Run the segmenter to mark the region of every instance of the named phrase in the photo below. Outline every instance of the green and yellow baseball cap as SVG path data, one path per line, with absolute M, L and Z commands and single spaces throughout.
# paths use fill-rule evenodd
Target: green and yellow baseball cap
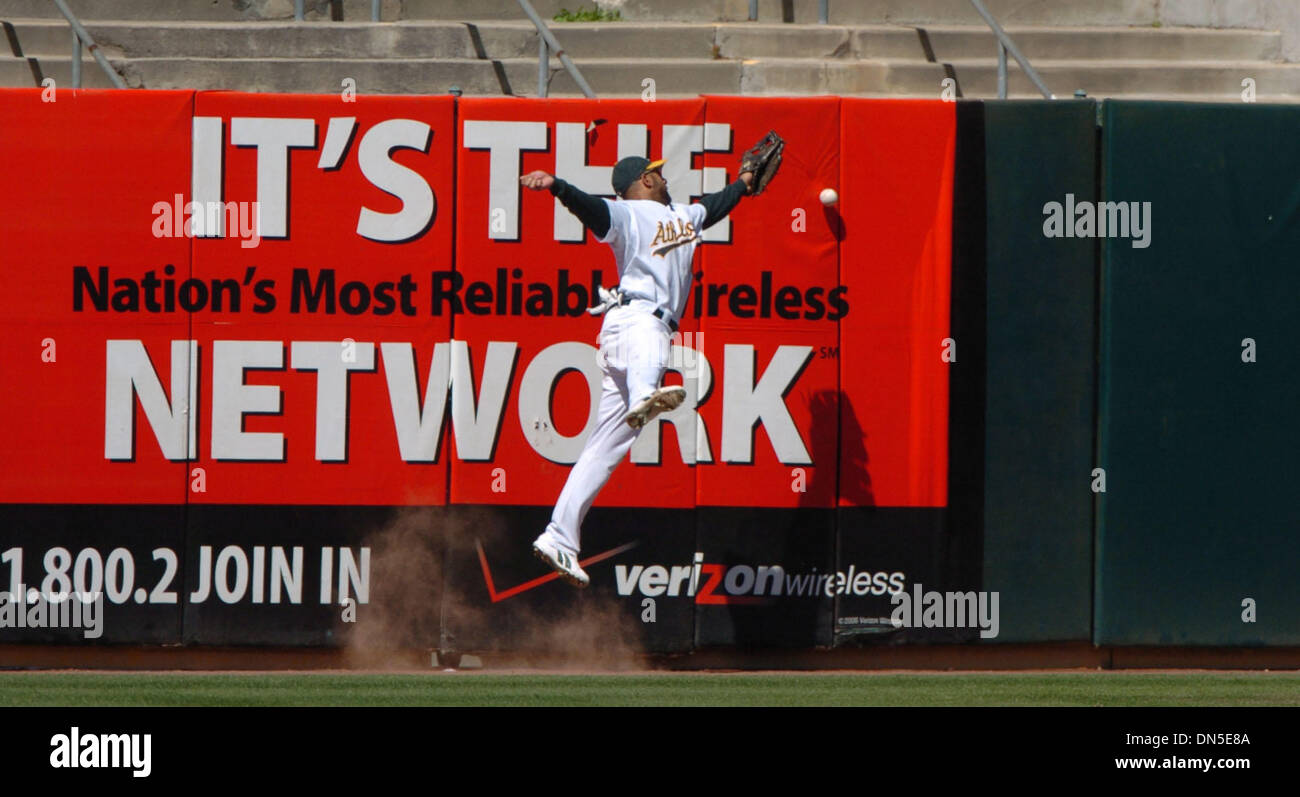
M 653 161 L 641 156 L 630 156 L 622 159 L 613 167 L 611 182 L 613 189 L 618 196 L 623 196 L 630 186 L 644 174 L 658 170 L 665 164 L 665 160 L 661 159 Z

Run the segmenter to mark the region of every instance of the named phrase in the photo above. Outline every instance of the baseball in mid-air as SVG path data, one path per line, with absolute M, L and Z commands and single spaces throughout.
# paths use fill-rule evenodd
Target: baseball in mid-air
M 824 188 L 819 195 L 819 199 L 822 204 L 828 206 L 836 204 L 839 198 L 837 192 L 831 188 Z

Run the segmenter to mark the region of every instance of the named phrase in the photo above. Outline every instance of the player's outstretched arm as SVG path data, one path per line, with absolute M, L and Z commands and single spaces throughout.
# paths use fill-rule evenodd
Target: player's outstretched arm
M 591 196 L 563 180 L 543 171 L 534 171 L 521 177 L 520 182 L 523 186 L 532 190 L 548 190 L 556 197 L 599 238 L 605 238 L 610 228 L 611 221 L 608 205 L 604 199 Z
M 754 175 L 750 172 L 743 172 L 738 179 L 719 192 L 703 196 L 698 202 L 706 208 L 706 216 L 702 228 L 707 229 L 723 219 L 739 202 L 742 197 L 746 195 Z

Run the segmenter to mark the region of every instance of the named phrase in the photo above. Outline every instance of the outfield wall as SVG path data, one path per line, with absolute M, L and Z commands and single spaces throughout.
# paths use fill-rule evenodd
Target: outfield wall
M 1142 198 L 1155 208 L 1152 245 L 1141 249 L 1108 239 L 1103 254 L 1100 462 L 1107 472 L 1107 490 L 1099 499 L 1094 637 L 1099 644 L 1231 645 L 1297 644 L 1300 640 L 1300 610 L 1293 566 L 1300 558 L 1300 510 L 1295 502 L 1300 424 L 1295 413 L 1300 387 L 1293 348 L 1300 325 L 1300 278 L 1293 263 L 1300 239 L 1300 159 L 1291 143 L 1300 131 L 1300 109 L 1260 106 L 1109 103 L 1105 106 L 1103 195 L 1116 199 Z
M 985 165 L 987 180 L 986 384 L 983 569 L 985 589 L 1000 591 L 1005 606 L 1001 638 L 1028 642 L 1088 639 L 1091 627 L 1093 494 L 1088 483 L 1094 460 L 1097 295 L 1096 290 L 1096 241 L 1088 238 L 1047 238 L 1042 231 L 1043 207 L 1049 201 L 1064 202 L 1067 194 L 1088 202 L 1096 199 L 1095 104 L 1089 101 L 985 103 Z
M 1099 151 L 1095 104 L 706 97 L 665 102 L 257 95 L 228 92 L 128 92 L 0 91 L 0 153 L 14 189 L 0 198 L 8 289 L 0 298 L 0 323 L 12 345 L 0 405 L 9 427 L 0 464 L 0 587 L 104 591 L 102 643 L 431 647 L 512 651 L 556 644 L 556 628 L 598 627 L 614 644 L 666 653 L 713 647 L 812 647 L 981 641 L 975 625 L 927 627 L 925 591 L 998 593 L 998 633 L 982 642 L 1295 645 L 1295 618 L 1270 611 L 1248 626 L 1220 605 L 1243 582 L 1274 606 L 1282 585 L 1267 575 L 1288 549 L 1285 533 L 1266 534 L 1228 559 L 1218 582 L 1143 560 L 1180 499 L 1178 484 L 1162 481 L 1117 495 L 1113 471 L 1096 516 L 1094 468 L 1167 467 L 1136 441 L 1163 417 L 1160 404 L 1142 404 L 1153 367 L 1095 353 L 1141 350 L 1142 323 L 1175 329 L 1195 302 L 1197 280 L 1247 249 L 1229 230 L 1210 248 L 1174 241 L 1207 220 L 1170 211 L 1202 185 L 1195 170 L 1174 171 L 1141 141 L 1176 118 L 1185 155 L 1211 168 L 1222 131 L 1261 113 L 1257 136 L 1282 135 L 1290 110 L 1108 103 L 1106 148 Z M 628 153 L 662 157 L 674 200 L 700 196 L 734 180 L 737 155 L 771 126 L 790 142 L 779 179 L 705 234 L 668 381 L 685 385 L 691 400 L 649 427 L 592 509 L 583 536 L 593 587 L 579 594 L 552 578 L 528 553 L 590 426 L 599 377 L 590 297 L 617 280 L 612 258 L 550 194 L 519 190 L 518 174 L 545 168 L 594 193 L 608 192 L 609 165 Z M 1091 203 L 1119 187 L 1156 205 L 1149 249 L 1106 246 L 1107 287 L 1099 293 L 1099 238 L 1044 235 L 1046 202 Z M 1267 263 L 1296 235 L 1287 170 L 1261 167 L 1209 214 L 1274 215 Z M 1274 266 L 1249 277 L 1231 310 L 1259 320 L 1260 335 L 1285 335 L 1288 272 Z M 1283 423 L 1272 397 L 1294 396 L 1295 378 L 1253 363 L 1206 381 L 1180 371 L 1162 385 L 1211 396 L 1233 374 L 1258 380 L 1237 386 Z M 1290 511 L 1277 499 L 1245 513 L 1234 499 L 1199 507 L 1195 534 L 1211 549 L 1233 522 L 1283 530 Z M 1180 433 L 1171 442 L 1201 441 L 1238 471 L 1264 441 Z M 0 642 L 86 642 L 81 630 L 1 627 Z M 1184 606 L 1223 612 L 1198 632 L 1165 633 Z M 1269 438 L 1262 473 L 1275 475 L 1294 424 Z M 1154 573 L 1170 603 L 1128 611 Z M 896 628 L 894 594 L 917 598 L 915 622 Z M 1175 258 L 1180 270 L 1146 271 L 1133 258 Z M 191 200 L 231 213 L 193 220 Z M 839 190 L 838 205 L 817 202 L 823 187 Z

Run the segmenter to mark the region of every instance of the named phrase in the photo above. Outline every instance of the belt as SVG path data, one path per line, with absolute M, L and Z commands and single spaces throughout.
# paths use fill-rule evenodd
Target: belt
M 678 323 L 672 316 L 672 314 L 661 308 L 657 308 L 650 313 L 663 321 L 668 325 L 672 332 L 677 332 L 679 327 Z M 626 295 L 621 295 L 619 302 L 619 306 L 626 306 L 638 298 Z

